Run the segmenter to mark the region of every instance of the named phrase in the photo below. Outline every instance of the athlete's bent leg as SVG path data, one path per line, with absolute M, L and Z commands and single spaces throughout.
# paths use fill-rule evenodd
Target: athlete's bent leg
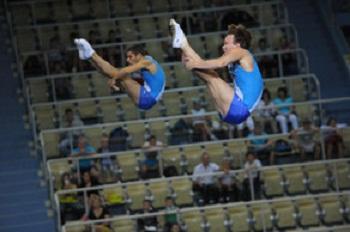
M 207 87 L 212 98 L 215 106 L 218 112 L 223 116 L 225 116 L 228 112 L 230 108 L 230 106 L 234 96 L 234 90 L 230 85 L 220 78 L 218 74 L 213 70 L 197 70 L 193 72 L 205 82 Z

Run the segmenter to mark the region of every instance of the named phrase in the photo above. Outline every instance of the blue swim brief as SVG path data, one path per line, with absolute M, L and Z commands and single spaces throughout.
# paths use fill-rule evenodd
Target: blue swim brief
M 140 109 L 147 110 L 151 108 L 157 103 L 156 99 L 152 96 L 150 92 L 145 89 L 144 86 L 141 86 L 140 91 L 139 97 L 139 101 L 138 106 Z
M 222 120 L 228 123 L 233 124 L 239 124 L 243 122 L 249 117 L 250 113 L 248 108 L 243 102 L 240 97 L 239 97 L 235 94 L 230 106 L 228 113 L 223 117 L 221 114 L 220 116 Z

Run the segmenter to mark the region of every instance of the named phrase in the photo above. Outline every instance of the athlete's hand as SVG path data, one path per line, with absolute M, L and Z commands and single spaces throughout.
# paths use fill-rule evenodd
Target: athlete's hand
M 108 82 L 109 87 L 115 90 L 116 91 L 120 91 L 120 89 L 117 85 L 116 87 L 116 80 L 114 79 L 109 79 Z

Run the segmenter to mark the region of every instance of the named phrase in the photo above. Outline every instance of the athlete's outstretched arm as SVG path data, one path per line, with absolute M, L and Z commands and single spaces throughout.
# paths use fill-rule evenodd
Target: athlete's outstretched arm
M 96 53 L 94 53 L 91 58 L 91 60 L 90 60 L 95 67 L 102 73 L 108 77 L 116 80 L 126 76 L 134 72 L 141 70 L 142 68 L 146 68 L 152 64 L 150 61 L 144 60 L 132 65 L 127 66 L 119 69 L 113 66 L 108 62 L 106 61 Z
M 242 59 L 246 54 L 247 56 L 247 52 L 245 49 L 237 48 L 232 51 L 223 55 L 222 56 L 215 59 L 206 60 L 200 59 L 191 59 L 189 56 L 185 64 L 186 68 L 191 70 L 192 69 L 214 69 L 226 67 L 229 63 L 235 62 Z

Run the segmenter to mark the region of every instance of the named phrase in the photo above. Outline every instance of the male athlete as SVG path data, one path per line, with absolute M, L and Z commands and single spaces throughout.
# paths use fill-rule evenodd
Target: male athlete
M 127 58 L 128 66 L 121 68 L 116 68 L 106 61 L 95 52 L 89 43 L 84 39 L 80 38 L 74 40 L 75 43 L 79 51 L 79 56 L 81 60 L 89 60 L 101 73 L 110 78 L 109 84 L 112 88 L 117 89 L 116 83 L 121 86 L 127 93 L 132 100 L 140 109 L 147 110 L 153 107 L 161 97 L 164 91 L 165 85 L 165 74 L 163 69 L 156 60 L 155 60 L 150 56 L 146 55 L 147 53 L 140 47 L 136 46 L 132 47 L 127 50 Z M 140 72 L 142 77 L 144 80 L 144 85 L 142 86 L 136 81 L 131 78 L 129 75 L 136 72 Z
M 188 70 L 193 70 L 206 84 L 213 99 L 214 104 L 220 115 L 223 121 L 233 124 L 239 124 L 246 120 L 257 105 L 262 94 L 263 88 L 263 81 L 257 64 L 252 55 L 248 50 L 251 42 L 251 35 L 243 26 L 230 25 L 228 29 L 228 33 L 224 40 L 223 49 L 224 54 L 216 59 L 204 60 L 195 52 L 189 44 L 186 37 L 178 23 L 174 19 L 170 19 L 170 26 L 173 38 L 172 43 L 174 48 L 181 48 L 183 55 L 183 62 Z M 229 72 L 234 82 L 234 89 L 218 75 L 214 70 L 220 68 L 228 67 Z

